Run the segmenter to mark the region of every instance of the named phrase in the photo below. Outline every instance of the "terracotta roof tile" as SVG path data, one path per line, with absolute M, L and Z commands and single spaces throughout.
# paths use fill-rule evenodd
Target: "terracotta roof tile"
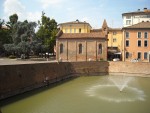
M 123 29 L 121 28 L 112 28 L 108 27 L 108 31 L 121 31 Z M 102 32 L 102 29 L 93 29 L 89 32 Z
M 105 38 L 105 35 L 102 33 L 92 32 L 94 33 L 63 33 L 59 38 L 63 39 L 66 38 L 64 39 L 69 38 Z
M 139 15 L 140 14 L 141 15 L 150 14 L 150 10 L 146 10 L 148 11 L 139 11 L 131 12 L 123 13 L 122 16 L 130 14 L 135 14 Z
M 150 28 L 150 22 L 140 22 L 140 23 L 132 25 L 132 26 L 125 27 L 122 29 L 131 28 L 140 28 L 144 29 L 145 27 L 145 29 Z
M 88 23 L 84 21 L 85 22 L 82 22 L 78 20 L 74 21 L 68 22 L 57 24 L 60 25 L 73 24 L 86 24 L 90 26 L 90 27 L 92 26 Z

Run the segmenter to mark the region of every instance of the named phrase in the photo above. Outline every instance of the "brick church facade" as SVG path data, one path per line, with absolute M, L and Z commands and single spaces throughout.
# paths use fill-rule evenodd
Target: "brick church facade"
M 76 21 L 64 23 L 60 24 L 60 30 L 57 35 L 56 44 L 56 58 L 57 60 L 68 61 L 92 61 L 107 60 L 107 45 L 108 27 L 106 21 L 104 20 L 102 27 L 102 31 L 100 32 L 91 32 L 91 28 L 89 23 L 83 22 L 76 20 Z

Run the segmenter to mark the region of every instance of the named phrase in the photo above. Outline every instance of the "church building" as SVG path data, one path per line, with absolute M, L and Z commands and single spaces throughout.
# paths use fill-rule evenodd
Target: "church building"
M 107 60 L 107 44 L 108 38 L 107 40 L 108 34 L 108 27 L 105 19 L 102 26 L 102 31 L 98 32 L 91 32 L 92 28 L 89 23 L 85 22 L 81 22 L 78 20 L 76 20 L 76 21 L 64 23 L 59 24 L 60 30 L 57 34 L 56 43 L 56 60 L 69 61 L 94 61 Z

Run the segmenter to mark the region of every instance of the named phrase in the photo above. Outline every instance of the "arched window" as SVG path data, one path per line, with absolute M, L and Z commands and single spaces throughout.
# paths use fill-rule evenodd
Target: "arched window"
M 79 44 L 79 54 L 82 54 L 82 44 Z
M 63 53 L 63 44 L 61 42 L 60 47 L 60 54 Z
M 98 54 L 102 54 L 102 44 L 99 44 L 98 47 Z

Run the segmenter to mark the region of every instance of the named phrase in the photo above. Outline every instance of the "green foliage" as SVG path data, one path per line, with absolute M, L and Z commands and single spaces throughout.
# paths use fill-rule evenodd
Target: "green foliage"
M 0 18 L 0 28 L 1 30 L 3 23 L 4 25 L 4 20 L 1 20 Z
M 19 22 L 15 23 L 12 27 L 12 31 L 11 35 L 13 39 L 14 44 L 16 45 L 23 41 L 28 42 L 32 41 L 32 40 L 35 36 L 35 32 L 34 28 L 36 27 L 36 23 L 34 22 L 29 22 L 25 21 L 23 22 Z
M 7 52 L 8 55 L 14 55 L 15 49 L 14 50 L 15 45 L 13 44 L 4 44 L 4 47 Z
M 25 57 L 23 56 L 28 56 L 30 52 L 31 52 L 37 55 L 40 53 L 51 52 L 53 52 L 53 47 L 54 49 L 56 35 L 58 31 L 57 26 L 57 22 L 53 19 L 48 18 L 50 17 L 45 16 L 45 14 L 46 13 L 42 12 L 41 21 L 38 22 L 39 28 L 38 32 L 35 35 L 35 27 L 38 25 L 34 22 L 29 22 L 26 20 L 23 22 L 18 21 L 18 15 L 16 14 L 11 15 L 9 18 L 9 22 L 7 22 L 7 27 L 8 25 L 9 29 L 5 29 L 0 31 L 0 49 L 4 47 L 5 51 L 7 51 L 7 55 L 11 55 L 22 56 L 23 59 Z M 1 19 L 0 21 L 0 25 L 2 25 L 4 23 Z
M 38 22 L 39 26 L 39 29 L 37 33 L 36 32 L 36 36 L 40 39 L 41 39 L 43 45 L 44 44 L 47 50 L 47 52 L 53 52 L 53 50 L 55 43 L 55 38 L 57 37 L 55 37 L 58 31 L 57 26 L 57 22 L 53 19 L 48 18 L 50 17 L 45 16 L 45 13 L 43 12 L 42 11 L 41 22 L 40 21 Z
M 12 39 L 10 35 L 10 30 L 5 28 L 3 28 L 1 27 L 5 24 L 4 20 L 1 20 L 0 18 L 0 55 L 4 53 L 4 49 L 3 44 L 7 44 L 12 42 Z
M 10 55 L 9 58 L 11 59 L 15 59 L 17 57 L 13 55 Z
M 20 52 L 26 54 L 28 54 L 30 51 L 30 46 L 29 42 L 21 42 L 18 44 L 18 48 L 20 48 Z
M 16 14 L 12 14 L 14 15 L 10 15 L 9 18 L 10 21 L 6 24 L 11 28 L 13 24 L 14 26 L 15 22 L 16 24 L 18 20 L 18 15 Z
M 3 45 L 4 44 L 12 43 L 12 39 L 10 35 L 10 30 L 8 29 L 0 29 L 0 41 Z
M 26 20 L 23 22 L 17 22 L 18 18 L 17 14 L 14 14 L 9 17 L 10 21 L 7 23 L 7 27 L 8 25 L 10 29 L 10 35 L 12 39 L 12 43 L 14 44 L 5 44 L 4 47 L 5 49 L 8 53 L 9 54 L 20 56 L 22 54 L 24 54 L 29 55 L 30 51 L 30 43 L 31 43 L 34 38 L 35 40 L 35 27 L 38 25 L 34 22 L 29 22 Z

